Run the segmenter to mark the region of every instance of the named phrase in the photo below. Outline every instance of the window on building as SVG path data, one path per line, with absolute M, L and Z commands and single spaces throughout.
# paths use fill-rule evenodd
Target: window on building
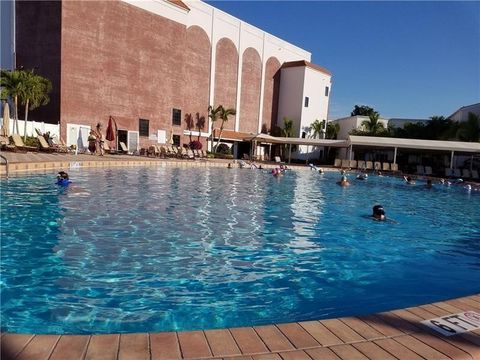
M 139 136 L 149 136 L 149 120 L 145 119 L 139 119 Z
M 181 126 L 181 111 L 180 109 L 176 109 L 174 108 L 172 112 L 172 124 L 175 125 Z
M 325 88 L 325 96 L 328 96 L 329 94 L 329 88 L 327 85 Z
M 306 132 L 302 132 L 302 138 L 306 138 Z
M 173 138 L 173 145 L 178 146 L 179 148 L 180 144 L 180 135 L 173 135 L 172 140 Z
M 304 106 L 307 107 L 309 106 L 309 97 L 305 97 Z

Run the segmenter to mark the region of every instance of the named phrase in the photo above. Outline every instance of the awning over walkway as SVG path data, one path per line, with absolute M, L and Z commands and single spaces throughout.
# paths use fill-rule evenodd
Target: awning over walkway
M 336 140 L 320 139 L 302 138 L 280 137 L 274 137 L 267 134 L 259 133 L 259 134 L 248 136 L 243 139 L 246 141 L 254 141 L 267 143 L 274 144 L 281 144 L 304 145 L 313 146 L 336 147 L 348 147 L 350 143 L 346 140 Z
M 476 142 L 443 141 L 433 140 L 408 139 L 400 138 L 377 137 L 361 136 L 356 136 L 350 135 L 349 138 L 350 144 L 356 146 L 363 146 L 395 148 L 420 149 L 431 150 L 452 151 L 459 152 L 480 153 L 480 143 Z

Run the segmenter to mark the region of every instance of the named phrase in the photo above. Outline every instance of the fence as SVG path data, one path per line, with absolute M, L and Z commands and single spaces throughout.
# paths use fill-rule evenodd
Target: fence
M 44 133 L 49 131 L 51 136 L 57 136 L 59 139 L 60 133 L 60 128 L 59 124 L 53 124 L 41 122 L 31 121 L 27 121 L 27 126 L 26 130 L 27 136 L 37 136 L 35 128 L 39 130 Z M 18 132 L 22 136 L 24 135 L 25 125 L 25 121 L 18 119 Z M 9 134 L 18 133 L 14 131 L 15 120 L 10 118 L 9 123 Z M 3 127 L 3 117 L 1 123 Z

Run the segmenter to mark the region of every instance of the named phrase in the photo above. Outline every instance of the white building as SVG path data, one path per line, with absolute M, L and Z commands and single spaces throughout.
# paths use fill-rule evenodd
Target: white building
M 463 122 L 468 120 L 468 115 L 470 112 L 476 114 L 474 115 L 480 116 L 480 103 L 470 105 L 461 107 L 461 108 L 456 111 L 451 115 L 449 117 L 451 120 L 459 122 Z

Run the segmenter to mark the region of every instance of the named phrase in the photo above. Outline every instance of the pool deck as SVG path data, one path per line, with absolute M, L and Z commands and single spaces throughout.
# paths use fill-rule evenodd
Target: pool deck
M 96 335 L 42 335 L 1 333 L 1 360 L 26 359 L 63 359 L 68 360 L 123 359 L 233 359 L 265 360 L 340 359 L 480 359 L 480 329 L 448 337 L 442 335 L 422 325 L 420 321 L 467 311 L 480 312 L 480 293 L 472 296 L 366 316 L 352 317 L 316 321 L 203 331 Z M 174 166 L 214 166 L 225 167 L 230 160 L 195 160 L 163 159 L 124 155 L 113 155 L 105 156 L 2 152 L 8 159 L 10 173 L 49 172 L 79 167 Z M 0 165 L 0 175 L 5 175 L 5 164 Z M 265 165 L 265 169 L 276 165 L 272 163 Z
M 227 163 L 231 163 L 234 167 L 240 160 L 226 159 L 198 158 L 194 160 L 181 159 L 177 158 L 166 158 L 128 155 L 110 155 L 100 156 L 85 154 L 70 154 L 31 152 L 24 153 L 4 151 L 1 151 L 0 154 L 9 160 L 9 174 L 40 172 L 52 172 L 52 170 L 67 170 L 71 168 L 87 168 L 145 166 L 159 166 L 202 167 L 227 167 Z M 280 165 L 273 162 L 255 162 L 266 169 L 277 167 Z M 6 176 L 6 165 L 3 158 L 0 163 L 0 176 Z M 293 164 L 288 167 L 308 170 L 310 168 L 305 165 Z
M 150 359 L 154 360 L 167 359 L 283 360 L 378 359 L 384 360 L 395 359 L 480 359 L 480 329 L 448 337 L 442 335 L 424 326 L 420 321 L 471 310 L 480 313 L 480 294 L 470 296 L 421 306 L 380 313 L 375 315 L 283 324 L 214 330 L 177 332 L 98 335 L 36 335 L 3 333 L 1 337 L 1 360 L 40 359 L 63 359 L 67 360 L 94 359 Z

